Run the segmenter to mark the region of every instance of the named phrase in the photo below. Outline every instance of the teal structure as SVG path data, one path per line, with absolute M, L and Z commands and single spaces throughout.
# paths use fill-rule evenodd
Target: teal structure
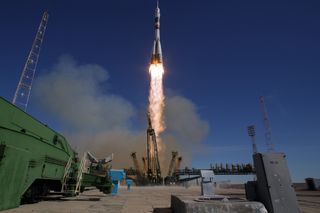
M 116 195 L 118 194 L 118 190 L 119 182 L 125 179 L 126 174 L 125 173 L 123 169 L 111 169 L 110 172 L 110 176 L 113 184 L 113 188 L 111 193 L 112 195 Z

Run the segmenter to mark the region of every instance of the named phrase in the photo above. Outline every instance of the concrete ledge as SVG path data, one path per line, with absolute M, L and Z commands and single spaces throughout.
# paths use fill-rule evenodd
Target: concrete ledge
M 233 198 L 229 200 L 225 199 L 207 200 L 203 200 L 198 196 L 175 195 L 171 195 L 171 208 L 174 213 L 267 213 L 267 212 L 263 204 L 258 202 L 253 202 L 240 199 L 235 199 Z

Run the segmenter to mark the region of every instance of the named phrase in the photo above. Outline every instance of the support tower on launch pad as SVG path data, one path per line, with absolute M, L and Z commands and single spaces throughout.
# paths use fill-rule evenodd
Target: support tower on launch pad
M 160 165 L 158 152 L 158 148 L 157 144 L 156 135 L 151 122 L 150 115 L 149 113 L 147 114 L 148 120 L 147 139 L 147 176 L 150 182 L 155 183 L 161 183 L 162 181 Z

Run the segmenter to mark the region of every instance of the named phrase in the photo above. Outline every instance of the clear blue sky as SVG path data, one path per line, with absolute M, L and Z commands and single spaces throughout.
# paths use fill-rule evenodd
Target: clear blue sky
M 244 1 L 188 0 L 181 1 L 161 0 L 161 39 L 166 69 L 165 87 L 185 96 L 196 104 L 200 116 L 210 124 L 210 131 L 204 143 L 212 148 L 212 155 L 200 156 L 194 160 L 193 167 L 208 167 L 209 163 L 222 162 L 251 162 L 251 146 L 246 131 L 247 124 L 256 124 L 259 150 L 265 150 L 262 120 L 258 99 L 260 95 L 266 96 L 271 125 L 276 149 L 285 152 L 294 180 L 302 180 L 308 176 L 320 177 L 320 112 L 320 1 L 265 1 L 248 0 Z M 153 19 L 155 0 L 55 1 L 15 1 L 3 0 L 0 6 L 0 68 L 1 72 L 0 95 L 11 101 L 25 60 L 43 12 L 46 8 L 50 14 L 48 26 L 37 70 L 36 76 L 44 73 L 64 54 L 72 55 L 78 62 L 98 64 L 108 70 L 110 77 L 108 89 L 126 98 L 138 108 L 145 108 L 148 94 L 148 80 L 147 71 L 153 39 Z M 46 117 L 36 112 L 34 103 L 30 103 L 29 111 L 41 119 Z M 60 127 L 53 118 L 50 125 Z

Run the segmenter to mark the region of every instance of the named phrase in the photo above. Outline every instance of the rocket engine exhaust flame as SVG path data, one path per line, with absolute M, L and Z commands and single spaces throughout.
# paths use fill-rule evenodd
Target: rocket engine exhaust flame
M 163 79 L 164 69 L 162 64 L 151 64 L 149 68 L 150 78 L 149 102 L 149 106 L 148 110 L 150 114 L 151 121 L 156 135 L 158 139 L 160 133 L 164 131 L 165 128 L 164 119 L 163 113 L 165 104 L 164 103 L 165 98 L 163 90 Z

